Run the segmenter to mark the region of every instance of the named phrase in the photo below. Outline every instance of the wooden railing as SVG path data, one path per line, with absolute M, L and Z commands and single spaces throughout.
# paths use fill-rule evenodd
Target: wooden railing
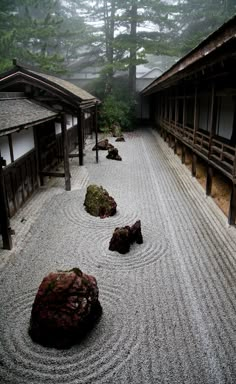
M 210 151 L 210 159 L 216 161 L 218 165 L 219 164 L 231 174 L 234 176 L 236 175 L 235 171 L 236 171 L 235 167 L 236 157 L 236 148 L 222 142 L 218 139 L 213 138 L 212 141 Z
M 176 138 L 185 143 L 201 155 L 206 158 L 212 163 L 216 165 L 218 169 L 220 169 L 225 172 L 228 176 L 232 178 L 236 177 L 236 148 L 222 141 L 218 138 L 214 138 L 210 139 L 210 135 L 199 131 L 197 131 L 194 136 L 194 130 L 191 128 L 175 122 L 164 119 L 160 121 L 161 128 L 173 134 Z
M 9 216 L 12 217 L 19 209 L 26 200 L 30 197 L 33 192 L 38 186 L 37 172 L 36 157 L 35 150 L 32 150 L 23 156 L 14 163 L 9 165 L 3 169 L 3 172 L 5 184 Z
M 209 135 L 201 133 L 202 132 L 197 131 L 195 137 L 195 139 L 194 146 L 201 152 L 206 156 L 208 156 L 209 151 L 210 141 Z

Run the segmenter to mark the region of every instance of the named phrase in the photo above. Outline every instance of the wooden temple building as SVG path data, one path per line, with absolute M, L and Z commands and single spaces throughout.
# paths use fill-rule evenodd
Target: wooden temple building
M 61 177 L 65 178 L 65 190 L 71 190 L 71 176 L 69 166 L 69 158 L 78 156 L 78 166 L 83 164 L 83 150 L 86 138 L 94 132 L 97 142 L 97 105 L 99 101 L 87 92 L 64 80 L 47 74 L 43 74 L 15 64 L 13 69 L 0 75 L 0 231 L 3 241 L 3 247 L 9 250 L 12 246 L 10 232 L 9 220 L 40 185 L 43 185 L 45 176 Z M 63 172 L 57 172 L 57 167 L 62 161 L 64 165 Z M 98 152 L 96 152 L 96 159 L 98 162 Z
M 192 161 L 192 175 L 196 177 L 196 169 L 197 161 L 200 160 L 205 163 L 207 169 L 206 184 L 206 194 L 211 195 L 213 177 L 215 170 L 226 176 L 232 186 L 232 190 L 228 218 L 229 224 L 235 224 L 236 216 L 236 17 L 234 17 L 210 35 L 206 39 L 148 86 L 141 93 L 142 97 L 148 98 L 149 114 L 152 123 L 160 132 L 163 137 L 176 152 L 177 146 L 181 148 L 182 161 L 184 164 L 186 150 L 191 153 Z

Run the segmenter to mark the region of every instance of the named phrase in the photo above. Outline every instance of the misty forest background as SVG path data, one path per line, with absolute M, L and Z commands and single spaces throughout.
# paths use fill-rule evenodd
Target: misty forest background
M 236 13 L 236 0 L 88 0 L 0 0 L 0 73 L 12 67 L 12 59 L 16 58 L 19 63 L 61 76 L 70 75 L 70 64 L 77 62 L 80 70 L 87 66 L 95 65 L 101 68 L 100 77 L 89 85 L 88 90 L 103 101 L 103 108 L 111 118 L 109 122 L 117 119 L 124 127 L 128 127 L 131 122 L 135 104 L 136 66 L 145 62 L 148 54 L 180 58 L 201 42 L 205 38 Z M 120 82 L 115 81 L 115 73 L 122 71 L 127 74 L 126 81 Z

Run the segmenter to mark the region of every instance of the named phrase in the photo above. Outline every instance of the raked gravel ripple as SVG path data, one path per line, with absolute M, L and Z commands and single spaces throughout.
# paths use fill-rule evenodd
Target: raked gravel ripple
M 45 202 L 43 210 L 31 227 L 26 243 L 3 266 L 0 277 L 0 384 L 7 384 L 150 384 L 155 383 L 217 384 L 236 383 L 236 229 L 227 225 L 227 220 L 211 199 L 206 197 L 201 187 L 170 149 L 155 132 L 142 130 L 126 135 L 126 143 L 117 143 L 123 162 L 106 160 L 106 153 L 100 152 L 100 163 L 95 165 L 93 152 L 86 150 L 85 165 L 87 172 L 86 183 L 96 183 L 105 187 L 118 203 L 118 214 L 112 218 L 102 219 L 89 216 L 84 210 L 83 204 L 86 186 L 69 192 L 57 193 Z M 33 343 L 27 333 L 31 308 L 37 289 L 43 277 L 51 271 L 69 269 L 77 265 L 85 272 L 96 276 L 100 292 L 100 300 L 104 311 L 100 322 L 82 343 L 64 351 L 45 348 Z M 123 256 L 108 250 L 109 241 L 115 226 L 132 225 L 137 219 L 141 219 L 144 241 L 142 245 L 133 245 L 129 254 Z

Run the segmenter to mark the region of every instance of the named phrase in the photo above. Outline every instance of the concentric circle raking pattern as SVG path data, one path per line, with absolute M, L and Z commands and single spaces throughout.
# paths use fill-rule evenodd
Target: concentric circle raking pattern
M 37 344 L 33 343 L 28 334 L 28 328 L 31 310 L 34 299 L 35 291 L 20 295 L 9 301 L 7 305 L 8 310 L 6 323 L 1 325 L 2 350 L 0 350 L 0 371 L 2 371 L 1 377 L 9 377 L 12 382 L 36 382 L 40 384 L 45 382 L 58 384 L 63 383 L 86 383 L 95 378 L 99 381 L 99 377 L 108 377 L 119 369 L 136 344 L 136 333 L 130 332 L 129 328 L 124 326 L 131 315 L 127 309 L 127 300 L 119 287 L 103 285 L 99 283 L 100 291 L 100 301 L 103 308 L 103 313 L 101 319 L 85 340 L 78 344 L 67 350 L 60 350 L 45 348 Z M 10 328 L 7 324 L 11 324 Z
M 132 244 L 129 252 L 123 255 L 117 252 L 109 251 L 109 243 L 112 236 L 113 230 L 107 229 L 95 231 L 93 234 L 85 235 L 80 246 L 80 257 L 83 264 L 93 265 L 96 267 L 108 269 L 112 271 L 127 271 L 140 268 L 157 262 L 162 257 L 167 255 L 169 251 L 168 241 L 163 234 L 160 229 L 150 227 L 147 225 L 142 226 L 143 244 Z M 90 242 L 91 246 L 86 248 L 87 243 Z

